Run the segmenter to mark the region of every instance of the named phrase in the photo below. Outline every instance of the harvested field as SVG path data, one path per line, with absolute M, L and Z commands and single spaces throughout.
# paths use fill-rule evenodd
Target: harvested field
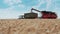
M 1 19 L 0 22 L 0 34 L 60 34 L 60 19 Z

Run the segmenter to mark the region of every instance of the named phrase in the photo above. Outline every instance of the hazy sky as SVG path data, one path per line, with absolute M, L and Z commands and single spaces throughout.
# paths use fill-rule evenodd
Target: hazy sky
M 0 19 L 6 19 L 10 18 L 8 19 L 13 18 L 18 18 L 20 14 L 21 15 L 22 15 L 27 12 L 30 12 L 30 9 L 33 8 L 37 9 L 41 11 L 42 10 L 47 10 L 52 11 L 57 13 L 59 19 L 60 17 L 60 0 L 0 0 Z

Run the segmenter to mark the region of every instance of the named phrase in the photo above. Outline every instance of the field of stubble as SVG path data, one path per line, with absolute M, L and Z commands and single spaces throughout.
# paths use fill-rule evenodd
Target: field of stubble
M 60 19 L 1 19 L 0 22 L 0 34 L 60 34 Z

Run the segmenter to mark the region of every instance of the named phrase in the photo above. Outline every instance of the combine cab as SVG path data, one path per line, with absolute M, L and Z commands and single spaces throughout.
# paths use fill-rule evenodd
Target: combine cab
M 46 19 L 56 19 L 57 17 L 56 13 L 55 12 L 47 11 L 40 11 L 33 8 L 31 9 L 31 13 L 25 13 L 24 15 L 24 19 L 33 19 L 38 18 L 38 14 L 33 12 L 33 10 L 41 13 L 43 15 L 39 18 Z

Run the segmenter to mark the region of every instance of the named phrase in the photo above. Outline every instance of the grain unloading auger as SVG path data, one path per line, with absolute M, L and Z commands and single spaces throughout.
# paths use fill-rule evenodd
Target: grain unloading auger
M 38 14 L 33 12 L 33 10 L 41 13 L 42 15 L 40 18 L 44 19 L 56 19 L 57 18 L 57 14 L 55 12 L 47 11 L 40 11 L 33 8 L 32 8 L 30 13 L 25 13 L 23 17 L 25 17 L 22 19 L 32 19 L 39 18 L 38 16 Z

